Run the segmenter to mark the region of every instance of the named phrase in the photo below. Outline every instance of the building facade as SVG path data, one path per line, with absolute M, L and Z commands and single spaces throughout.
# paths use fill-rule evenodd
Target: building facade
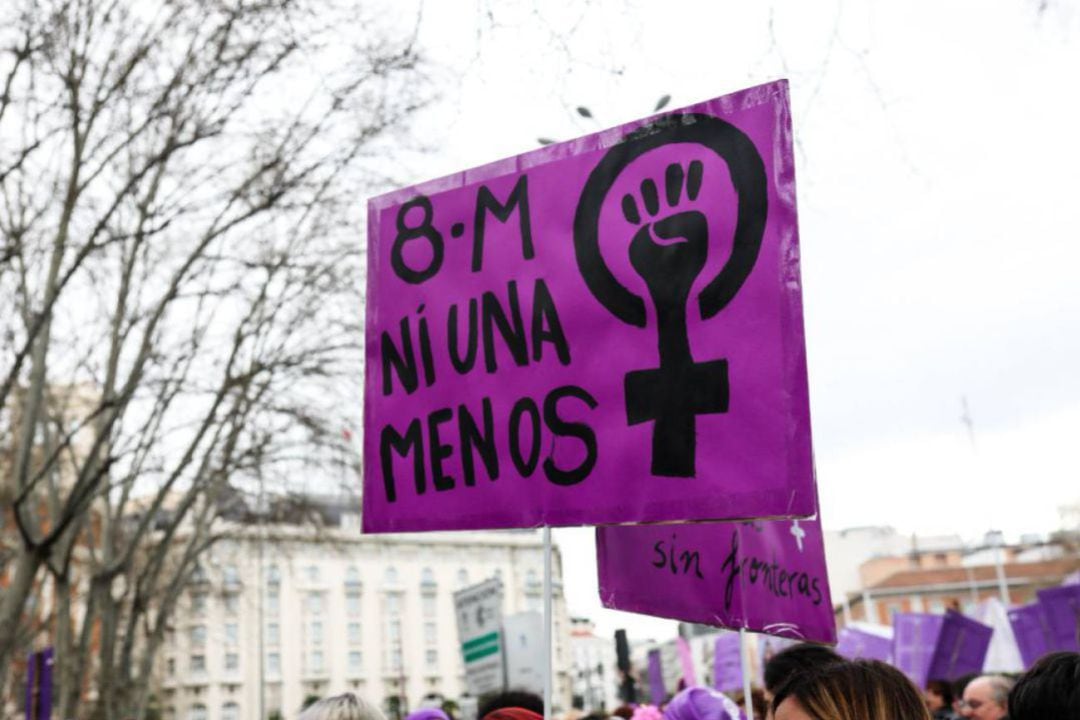
M 594 623 L 589 618 L 575 617 L 571 619 L 570 644 L 573 661 L 572 672 L 573 707 L 587 712 L 609 713 L 619 705 L 617 693 L 619 678 L 616 662 L 614 639 L 596 636 Z
M 175 720 L 258 720 L 293 717 L 311 699 L 351 691 L 378 705 L 393 719 L 426 703 L 461 699 L 465 694 L 465 676 L 456 623 L 453 592 L 491 577 L 501 577 L 504 589 L 504 614 L 543 609 L 543 543 L 535 532 L 433 533 L 406 535 L 361 535 L 357 516 L 345 514 L 340 527 L 303 530 L 296 526 L 239 527 L 211 550 L 182 602 L 160 660 L 160 704 L 163 716 Z M 553 548 L 555 710 L 570 706 L 569 625 L 562 593 L 560 555 Z

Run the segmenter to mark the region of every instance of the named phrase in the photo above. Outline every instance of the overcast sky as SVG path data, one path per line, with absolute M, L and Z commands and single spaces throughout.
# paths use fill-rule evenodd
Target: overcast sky
M 660 95 L 671 94 L 673 109 L 783 76 L 791 80 L 814 444 L 825 527 L 887 524 L 909 533 L 957 532 L 971 539 L 994 527 L 1012 537 L 1059 527 L 1058 505 L 1080 501 L 1080 233 L 1077 228 L 1080 157 L 1080 11 L 1071 0 L 856 2 L 533 2 L 424 3 L 418 36 L 441 100 L 422 114 L 417 127 L 430 152 L 407 158 L 400 179 L 412 183 L 535 148 L 538 136 L 564 140 L 649 114 Z M 604 634 L 627 623 L 635 634 L 670 633 L 670 623 L 648 623 L 598 609 L 590 530 L 560 531 L 571 611 L 595 616 Z M 589 106 L 595 122 L 576 115 L 577 105 Z M 961 422 L 966 397 L 973 433 Z M 415 22 L 415 5 L 402 16 L 402 23 Z

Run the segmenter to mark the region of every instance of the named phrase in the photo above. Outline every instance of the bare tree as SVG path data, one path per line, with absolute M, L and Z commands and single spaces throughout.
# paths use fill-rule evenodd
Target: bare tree
M 304 0 L 175 0 L 151 3 L 110 0 L 17 0 L 0 8 L 0 303 L 0 437 L 6 449 L 0 464 L 0 501 L 11 522 L 5 558 L 7 586 L 0 601 L 0 700 L 16 653 L 28 604 L 46 585 L 52 598 L 60 716 L 143 717 L 147 709 L 148 678 L 176 598 L 214 536 L 216 519 L 261 480 L 298 474 L 340 454 L 331 450 L 359 406 L 361 246 L 358 211 L 365 179 L 381 146 L 423 102 L 411 38 L 393 39 L 354 8 Z M 88 682 L 96 686 L 98 703 L 89 709 L 77 702 Z

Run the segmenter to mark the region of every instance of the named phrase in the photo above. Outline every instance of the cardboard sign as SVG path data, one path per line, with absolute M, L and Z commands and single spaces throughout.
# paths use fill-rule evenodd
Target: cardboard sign
M 945 620 L 943 615 L 916 613 L 896 613 L 894 617 L 893 660 L 896 667 L 903 672 L 919 689 L 925 689 L 929 677 L 929 672 L 938 638 Z
M 1015 608 L 1008 610 L 1008 616 L 1025 668 L 1029 668 L 1039 659 L 1051 651 L 1051 633 L 1043 604 L 1036 602 L 1025 606 Z
M 891 663 L 893 658 L 893 639 L 853 627 L 845 627 L 840 629 L 836 652 L 847 659 L 871 659 Z
M 654 705 L 660 705 L 665 702 L 667 695 L 660 649 L 654 649 L 649 651 L 648 656 L 648 677 L 650 690 L 651 700 Z
M 782 80 L 375 198 L 369 202 L 363 520 L 366 533 L 808 516 L 815 512 L 789 100 Z
M 944 680 L 952 681 L 964 675 L 978 673 L 982 671 L 993 633 L 993 628 L 953 611 L 947 611 L 944 617 L 927 673 L 927 679 Z
M 503 634 L 506 657 L 506 687 L 542 694 L 544 685 L 544 635 L 543 614 L 535 611 L 529 611 L 506 616 L 503 623 Z
M 473 696 L 504 689 L 504 652 L 502 630 L 502 606 L 503 590 L 501 580 L 493 578 L 454 593 L 455 610 L 468 690 Z
M 1043 606 L 1050 631 L 1051 650 L 1060 651 L 1080 652 L 1080 585 L 1066 585 L 1037 591 L 1039 601 Z
M 836 630 L 826 568 L 821 528 L 818 520 L 734 522 L 654 526 L 626 526 L 597 528 L 597 545 L 600 597 L 605 607 L 736 629 L 740 628 L 783 637 L 829 643 L 836 642 Z
M 721 692 L 735 692 L 743 689 L 742 655 L 742 643 L 740 635 L 733 633 L 722 633 L 715 639 L 714 664 L 714 687 Z

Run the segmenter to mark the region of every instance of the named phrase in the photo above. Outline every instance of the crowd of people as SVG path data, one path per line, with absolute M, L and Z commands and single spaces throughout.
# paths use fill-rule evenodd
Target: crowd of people
M 755 691 L 751 701 L 756 719 L 770 720 L 1080 720 L 1080 652 L 1058 652 L 1047 655 L 1019 677 L 994 674 L 968 677 L 953 681 L 931 680 L 922 692 L 901 672 L 889 664 L 873 660 L 846 660 L 826 646 L 805 644 L 791 647 L 771 658 L 765 666 L 763 691 Z M 622 706 L 609 715 L 586 715 L 579 720 L 745 720 L 736 699 L 706 687 L 686 687 L 660 707 L 650 705 Z M 490 697 L 479 709 L 478 720 L 543 720 L 543 700 L 532 693 L 516 692 Z M 298 720 L 385 720 L 377 708 L 350 694 L 319 701 L 305 711 Z M 406 720 L 453 720 L 444 710 L 435 708 L 413 712 Z

